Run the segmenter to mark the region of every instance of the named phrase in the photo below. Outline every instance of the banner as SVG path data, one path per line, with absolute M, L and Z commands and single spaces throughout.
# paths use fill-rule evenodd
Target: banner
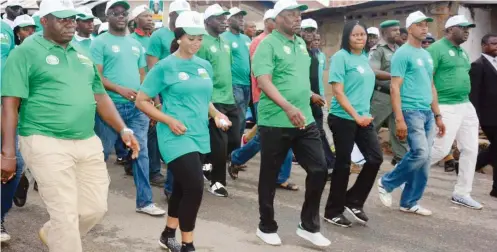
M 151 9 L 153 13 L 153 17 L 152 17 L 154 21 L 162 21 L 163 13 L 163 8 L 164 2 L 160 0 L 149 0 L 149 5 L 150 11 Z

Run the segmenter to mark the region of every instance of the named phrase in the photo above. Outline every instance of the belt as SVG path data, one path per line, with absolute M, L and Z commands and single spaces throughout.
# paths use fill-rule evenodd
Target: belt
M 390 95 L 390 91 L 389 87 L 384 86 L 380 85 L 375 85 L 375 90 L 376 90 L 382 93 Z

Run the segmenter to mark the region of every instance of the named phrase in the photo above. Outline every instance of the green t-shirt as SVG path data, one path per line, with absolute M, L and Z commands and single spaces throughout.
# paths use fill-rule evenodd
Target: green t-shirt
M 87 38 L 81 39 L 74 36 L 72 41 L 73 45 L 75 44 L 79 45 L 81 49 L 85 51 L 85 55 L 90 55 L 90 49 L 92 41 L 92 39 L 91 38 Z
M 10 25 L 5 22 L 2 19 L 1 24 L 0 40 L 1 64 L 1 70 L 3 73 L 3 69 L 5 65 L 6 60 L 9 54 L 15 47 L 13 30 L 11 29 Z M 1 88 L 1 84 L 0 82 L 0 86 Z
M 146 53 L 148 55 L 156 57 L 160 60 L 170 55 L 170 50 L 171 44 L 175 36 L 173 32 L 167 28 L 163 27 L 153 33 L 150 38 Z
M 40 16 L 35 16 L 33 17 L 36 27 L 35 32 L 39 32 L 41 31 L 42 33 L 43 29 L 43 25 L 42 27 L 40 20 Z
M 139 69 L 146 67 L 146 62 L 142 45 L 132 37 L 128 36 L 115 36 L 108 32 L 94 39 L 91 46 L 91 56 L 95 64 L 103 66 L 103 76 L 113 83 L 117 85 L 129 88 L 138 91 L 141 85 L 140 78 Z M 108 91 L 109 95 L 115 103 L 126 103 L 130 101 L 115 92 Z
M 402 110 L 430 110 L 433 97 L 432 96 L 432 85 L 433 61 L 429 53 L 424 49 L 420 48 L 416 48 L 407 43 L 406 43 L 395 52 L 391 60 L 391 76 L 396 77 L 400 77 L 404 80 L 400 91 Z
M 469 102 L 469 94 L 471 89 L 471 85 L 469 73 L 471 66 L 468 55 L 464 49 L 458 46 L 453 45 L 449 40 L 444 37 L 431 45 L 427 50 L 430 53 L 433 60 L 434 84 L 437 90 L 439 104 L 457 104 Z
M 19 136 L 42 135 L 62 139 L 87 139 L 94 136 L 96 105 L 94 94 L 106 94 L 96 68 L 89 58 L 80 53 L 71 44 L 65 49 L 39 36 L 34 36 L 32 40 L 25 40 L 22 45 L 12 52 L 6 62 L 5 71 L 10 73 L 2 76 L 2 95 L 22 98 L 19 120 Z
M 236 35 L 230 32 L 231 31 L 226 31 L 221 35 L 224 40 L 228 43 L 231 48 L 232 58 L 233 61 L 231 70 L 232 74 L 232 83 L 238 85 L 250 85 L 250 59 L 249 50 L 251 41 L 249 37 L 243 34 Z
M 135 32 L 131 34 L 130 35 L 130 36 L 136 39 L 143 47 L 145 52 L 146 52 L 149 45 L 150 41 L 151 38 L 148 36 L 142 36 Z
M 329 76 L 329 84 L 341 83 L 344 87 L 344 93 L 348 100 L 357 113 L 362 116 L 371 116 L 370 111 L 370 102 L 373 92 L 375 84 L 375 74 L 371 67 L 370 67 L 368 58 L 366 54 L 356 55 L 349 52 L 343 49 L 341 49 L 330 58 L 331 62 Z M 336 99 L 332 99 L 331 103 L 330 112 L 332 114 L 339 117 L 350 120 L 354 120 L 351 115 L 346 112 Z
M 162 112 L 174 118 L 184 124 L 187 129 L 184 135 L 175 135 L 166 124 L 159 123 L 157 127 L 157 133 L 159 149 L 165 162 L 168 163 L 185 154 L 193 152 L 199 152 L 204 154 L 210 152 L 210 140 L 208 124 L 208 113 L 213 87 L 212 79 L 213 73 L 211 65 L 207 61 L 195 56 L 191 59 L 181 59 L 174 55 L 170 55 L 163 60 L 159 61 L 147 75 L 140 90 L 150 97 L 156 97 L 159 93 L 163 99 Z
M 252 64 L 252 69 L 255 77 L 266 75 L 271 75 L 273 84 L 287 101 L 300 110 L 306 118 L 306 126 L 314 122 L 310 105 L 310 67 L 311 59 L 308 53 L 304 40 L 299 37 L 295 36 L 293 40 L 287 38 L 276 30 L 274 30 L 258 46 L 253 57 Z M 261 91 L 261 95 L 257 110 L 258 114 L 258 124 L 262 126 L 289 128 L 294 128 L 283 109 L 276 104 Z
M 213 78 L 214 88 L 212 96 L 212 103 L 229 104 L 235 104 L 233 93 L 231 68 L 232 58 L 230 47 L 227 42 L 221 37 L 216 38 L 209 35 L 204 35 L 201 47 L 197 54 L 197 56 L 208 61 L 212 66 L 214 74 Z
M 319 65 L 318 73 L 319 83 L 319 87 L 320 95 L 324 97 L 325 93 L 325 90 L 323 81 L 324 71 L 326 67 L 326 57 L 324 53 L 320 51 L 319 51 L 318 55 Z

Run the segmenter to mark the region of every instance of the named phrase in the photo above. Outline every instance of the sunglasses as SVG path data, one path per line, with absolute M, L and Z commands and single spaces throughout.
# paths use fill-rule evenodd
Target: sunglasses
M 115 12 L 111 11 L 110 13 L 109 11 L 109 15 L 111 15 L 115 17 L 121 17 L 119 16 L 128 17 L 129 13 L 129 12 L 126 11 L 122 12 Z

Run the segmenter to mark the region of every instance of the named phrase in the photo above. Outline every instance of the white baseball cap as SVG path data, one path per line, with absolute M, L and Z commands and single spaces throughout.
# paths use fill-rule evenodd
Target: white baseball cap
M 23 7 L 21 3 L 21 1 L 17 0 L 8 0 L 5 5 L 5 7 L 9 7 L 18 6 Z
M 468 19 L 463 15 L 455 15 L 457 16 L 450 17 L 447 21 L 445 25 L 445 28 L 447 28 L 455 26 L 469 27 L 472 28 L 476 27 L 476 25 L 468 21 Z
M 264 15 L 263 20 L 264 22 L 267 19 L 275 19 L 274 10 L 275 9 L 270 9 L 266 11 Z
M 102 23 L 102 21 L 98 18 L 94 18 L 93 22 L 94 26 L 99 25 L 103 24 Z
M 140 5 L 136 7 L 132 10 L 132 11 L 129 17 L 129 20 L 132 20 L 139 16 L 141 14 L 145 12 L 149 12 L 150 10 L 150 8 L 146 5 Z
M 98 33 L 98 34 L 102 34 L 100 33 L 104 32 L 108 31 L 109 27 L 109 26 L 108 22 L 104 22 L 99 26 Z
M 417 12 L 410 13 L 407 18 L 406 21 L 406 28 L 409 28 L 412 24 L 416 24 L 419 23 L 423 21 L 431 22 L 434 20 L 431 18 L 426 16 L 420 11 L 415 11 Z
M 94 19 L 95 18 L 90 8 L 85 6 L 82 6 L 76 9 L 82 14 L 82 16 L 78 16 L 77 19 L 84 20 Z
M 235 15 L 239 14 L 240 12 L 243 16 L 247 15 L 247 12 L 242 10 L 237 7 L 232 7 L 234 8 L 229 9 L 229 14 L 227 18 L 228 19 Z
M 308 9 L 308 5 L 298 4 L 296 0 L 278 0 L 274 6 L 274 15 L 275 17 L 280 14 L 283 10 L 290 10 L 299 9 L 300 11 L 304 11 Z
M 72 0 L 43 0 L 40 5 L 39 12 L 39 14 L 40 18 L 44 17 L 49 14 L 51 14 L 58 18 L 65 18 L 73 16 L 78 16 L 82 15 L 80 12 L 75 9 Z
M 21 15 L 15 18 L 13 25 L 13 29 L 14 29 L 19 26 L 20 27 L 32 26 L 36 26 L 34 19 L 31 16 L 24 14 L 25 15 Z
M 214 4 L 208 7 L 207 8 L 204 13 L 204 20 L 206 20 L 212 16 L 229 15 L 230 15 L 230 13 L 229 11 L 225 11 L 219 4 Z
M 311 28 L 318 29 L 318 25 L 316 21 L 310 18 L 309 19 L 305 19 L 301 21 L 301 27 L 302 29 Z
M 178 28 L 182 28 L 187 34 L 192 35 L 202 35 L 207 34 L 202 16 L 201 14 L 195 11 L 182 11 L 178 16 L 175 23 L 175 27 Z
M 129 10 L 130 6 L 128 2 L 129 1 L 123 0 L 109 0 L 106 5 L 105 14 L 107 14 L 108 10 L 112 7 L 116 5 L 121 5 L 127 10 Z M 45 1 L 47 0 L 42 0 Z
M 172 2 L 171 1 L 169 8 L 169 13 L 175 12 L 179 13 L 183 11 L 190 11 L 191 9 L 190 5 L 187 1 L 183 0 L 176 0 Z
M 380 36 L 380 33 L 378 28 L 376 27 L 369 27 L 367 30 L 367 34 L 371 34 L 375 35 Z

